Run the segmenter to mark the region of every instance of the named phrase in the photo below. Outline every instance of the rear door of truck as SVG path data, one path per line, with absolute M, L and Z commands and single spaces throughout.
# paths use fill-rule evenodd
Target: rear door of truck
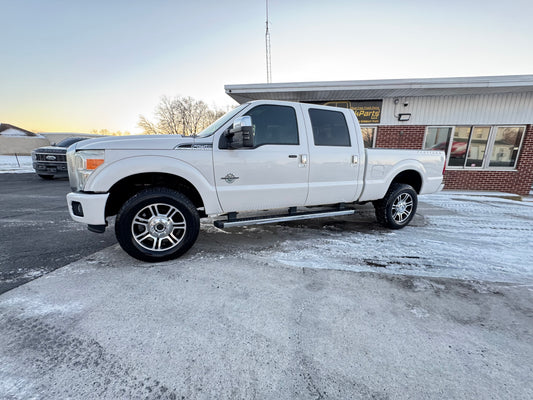
M 348 203 L 355 201 L 362 190 L 362 177 L 364 169 L 364 150 L 358 136 L 360 134 L 353 110 L 307 104 L 302 104 L 302 109 L 305 117 L 308 136 L 310 156 L 309 161 L 309 191 L 306 205 L 332 204 L 344 202 Z

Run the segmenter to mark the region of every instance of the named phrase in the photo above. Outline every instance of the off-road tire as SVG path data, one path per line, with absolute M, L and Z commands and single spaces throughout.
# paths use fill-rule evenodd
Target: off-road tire
M 115 233 L 120 246 L 131 256 L 143 261 L 158 262 L 176 258 L 186 253 L 194 244 L 198 236 L 200 228 L 199 214 L 191 201 L 183 194 L 167 188 L 159 187 L 152 187 L 144 190 L 136 194 L 126 201 L 117 214 L 115 225 Z
M 375 213 L 378 223 L 385 227 L 392 229 L 400 229 L 408 225 L 416 213 L 417 205 L 417 194 L 413 187 L 407 184 L 393 183 L 390 187 L 383 199 L 373 202 L 375 209 Z

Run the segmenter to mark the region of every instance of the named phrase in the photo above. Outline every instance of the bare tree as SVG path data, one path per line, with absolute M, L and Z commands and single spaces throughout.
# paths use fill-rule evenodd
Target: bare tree
M 147 120 L 144 116 L 140 115 L 139 119 L 138 126 L 143 129 L 143 133 L 147 135 L 154 135 L 158 134 L 157 127 L 151 122 Z
M 156 121 L 155 123 L 150 121 L 141 115 L 139 118 L 138 126 L 143 129 L 144 134 L 175 134 L 190 135 L 198 133 L 224 114 L 222 110 L 210 108 L 205 102 L 189 97 L 182 97 L 178 96 L 172 99 L 164 95 L 157 106 L 154 114 Z

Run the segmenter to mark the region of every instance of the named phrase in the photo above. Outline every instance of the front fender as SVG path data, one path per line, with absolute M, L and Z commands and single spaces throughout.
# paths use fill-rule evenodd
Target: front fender
M 210 183 L 208 177 L 204 176 L 201 172 L 190 164 L 178 159 L 168 156 L 159 156 L 134 156 L 126 158 L 122 158 L 116 161 L 107 162 L 99 168 L 89 177 L 84 190 L 88 192 L 104 193 L 108 192 L 115 183 L 123 179 L 133 175 L 145 173 L 164 173 L 173 175 L 183 178 L 192 184 L 200 194 L 205 208 L 205 213 L 209 215 L 218 214 L 222 212 L 216 193 L 216 189 L 214 185 Z

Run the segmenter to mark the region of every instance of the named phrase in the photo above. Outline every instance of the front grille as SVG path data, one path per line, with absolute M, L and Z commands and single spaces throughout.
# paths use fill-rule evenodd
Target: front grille
M 64 154 L 60 154 L 56 153 L 52 154 L 48 153 L 35 153 L 36 159 L 38 161 L 66 162 L 66 155 Z M 50 160 L 46 159 L 47 156 L 51 156 L 55 157 L 55 160 Z

